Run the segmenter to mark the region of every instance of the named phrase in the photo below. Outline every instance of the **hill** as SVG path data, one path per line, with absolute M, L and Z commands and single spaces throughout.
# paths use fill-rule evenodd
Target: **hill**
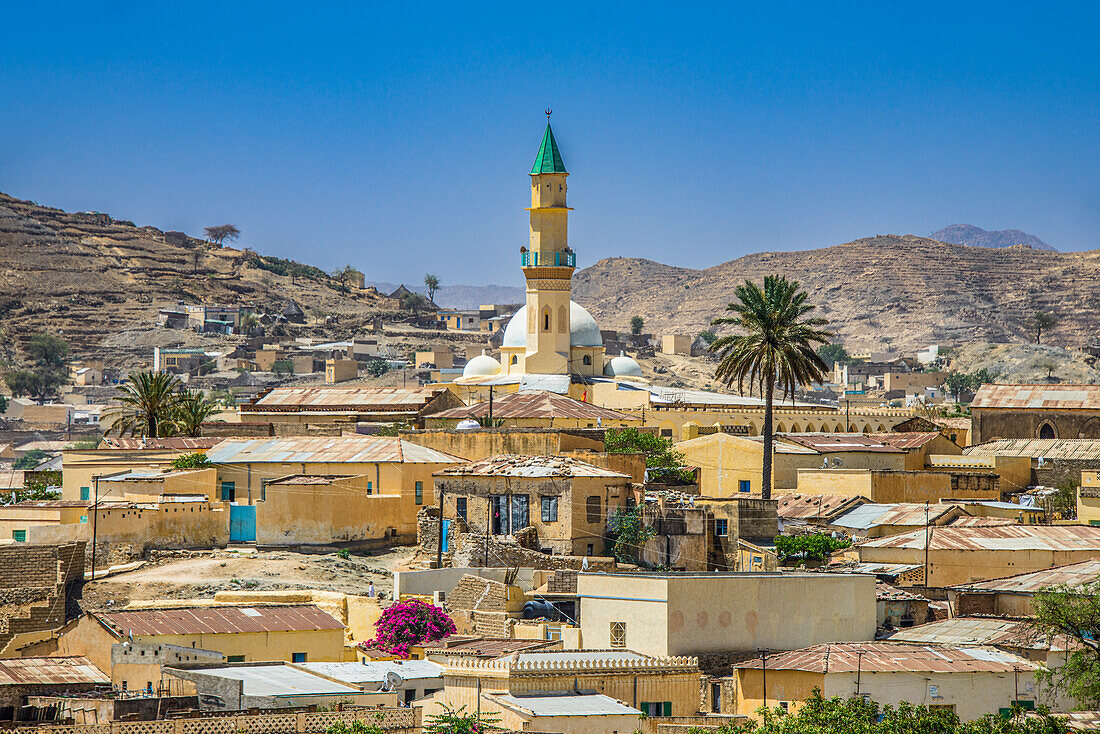
M 155 324 L 158 307 L 178 301 L 253 305 L 264 311 L 277 312 L 292 300 L 312 316 L 330 315 L 351 325 L 381 308 L 392 308 L 394 304 L 373 291 L 349 291 L 318 268 L 245 250 L 217 246 L 187 236 L 168 236 L 156 227 L 135 225 L 98 212 L 70 213 L 0 194 L 0 324 L 6 340 L 24 341 L 32 333 L 44 330 L 63 335 L 80 354 L 94 353 L 105 336 L 127 329 Z
M 1036 309 L 1054 311 L 1060 323 L 1043 336 L 1052 343 L 1078 347 L 1091 339 L 1097 328 L 1100 305 L 1100 282 L 1093 276 L 1100 265 L 1100 251 L 1063 253 L 1020 247 L 997 249 L 961 246 L 910 235 L 883 235 L 812 251 L 755 253 L 699 272 L 638 259 L 610 258 L 578 272 L 574 278 L 574 298 L 591 311 L 603 328 L 626 330 L 635 313 L 646 318 L 645 332 L 696 334 L 722 313 L 736 286 L 747 278 L 759 282 L 768 274 L 779 273 L 800 281 L 840 339 L 855 351 L 911 351 L 931 343 L 1020 342 L 1030 339 L 1025 321 Z
M 497 304 L 501 305 L 523 303 L 526 297 L 525 287 L 491 285 L 479 286 L 459 284 L 452 285 L 445 282 L 435 294 L 434 302 L 441 307 L 465 310 L 475 309 L 484 304 Z M 383 294 L 391 293 L 398 288 L 398 284 L 386 282 L 367 282 Z M 426 286 L 406 284 L 406 288 L 426 295 Z
M 1055 248 L 1033 235 L 1017 230 L 988 231 L 976 226 L 967 224 L 956 224 L 937 231 L 931 234 L 932 239 L 953 244 L 977 247 L 1000 248 L 1016 246 L 1020 245 L 1037 249 L 1056 251 Z

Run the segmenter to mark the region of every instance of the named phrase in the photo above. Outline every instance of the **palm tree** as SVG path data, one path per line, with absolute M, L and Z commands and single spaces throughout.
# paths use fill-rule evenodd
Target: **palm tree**
M 109 409 L 108 416 L 116 418 L 110 430 L 120 435 L 128 434 L 132 436 L 159 437 L 171 433 L 173 412 L 177 402 L 180 383 L 177 377 L 165 372 L 140 372 L 129 376 L 126 383 L 121 387 L 122 395 L 119 400 L 124 407 Z
M 815 351 L 815 344 L 827 344 L 832 335 L 818 328 L 828 323 L 825 319 L 805 316 L 816 307 L 806 302 L 808 293 L 799 290 L 800 283 L 775 275 L 765 277 L 763 290 L 750 280 L 738 286 L 735 293 L 738 300 L 728 305 L 726 310 L 736 315 L 713 320 L 712 325 L 734 325 L 745 333 L 719 337 L 711 346 L 711 350 L 719 355 L 720 361 L 714 377 L 731 389 L 735 381 L 741 392 L 746 381 L 759 388 L 765 399 L 762 495 L 765 500 L 771 497 L 773 402 L 776 384 L 781 388 L 784 396 L 793 398 L 797 385 L 823 380 L 828 368 Z
M 427 289 L 427 296 L 429 301 L 434 301 L 434 295 L 440 287 L 440 280 L 435 274 L 426 274 L 423 281 Z
M 202 425 L 206 419 L 217 411 L 217 406 L 205 398 L 201 391 L 185 391 L 177 397 L 169 422 L 172 432 L 176 435 L 191 437 L 200 437 Z

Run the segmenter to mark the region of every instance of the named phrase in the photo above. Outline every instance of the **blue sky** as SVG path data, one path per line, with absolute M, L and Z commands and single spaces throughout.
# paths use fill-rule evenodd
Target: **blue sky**
M 570 172 L 571 242 L 582 267 L 608 256 L 637 256 L 689 267 L 707 267 L 755 250 L 815 248 L 879 233 L 922 234 L 953 223 L 1022 229 L 1066 250 L 1100 248 L 1100 58 L 1095 35 L 1100 16 L 1096 3 L 550 3 L 116 3 L 13 3 L 0 23 L 0 191 L 71 210 L 90 210 L 199 235 L 203 226 L 231 221 L 244 232 L 239 245 L 332 268 L 351 262 L 374 280 L 413 281 L 433 270 L 446 282 L 521 284 L 516 252 L 527 240 L 527 175 L 542 133 L 545 107 L 553 106 L 555 132 Z

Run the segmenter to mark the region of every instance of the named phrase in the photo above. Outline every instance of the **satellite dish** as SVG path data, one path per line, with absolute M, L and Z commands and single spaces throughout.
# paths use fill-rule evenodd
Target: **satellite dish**
M 843 464 L 840 458 L 834 458 L 833 463 L 834 467 L 839 467 Z
M 400 674 L 395 671 L 389 671 L 386 675 L 386 686 L 389 691 L 395 691 L 403 685 L 404 681 Z
M 482 426 L 475 420 L 469 419 L 465 419 L 456 424 L 456 430 L 460 430 L 464 431 L 469 430 L 477 430 Z
M 1044 457 L 1043 456 L 1039 456 L 1037 465 L 1039 469 L 1040 468 L 1044 467 L 1046 462 Z

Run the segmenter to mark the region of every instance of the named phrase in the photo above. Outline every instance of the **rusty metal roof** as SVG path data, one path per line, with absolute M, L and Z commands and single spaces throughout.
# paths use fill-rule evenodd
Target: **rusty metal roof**
M 952 527 L 980 527 L 1012 525 L 1019 524 L 1017 520 L 1012 518 L 986 517 L 977 517 L 965 516 L 950 520 L 947 524 Z
M 931 419 L 934 423 L 944 428 L 970 430 L 972 427 L 972 419 L 968 417 L 953 417 L 951 418 L 937 418 Z
M 934 646 L 887 642 L 823 644 L 767 656 L 767 670 L 796 670 L 820 673 L 872 673 L 876 672 L 947 673 L 1009 673 L 1015 670 L 1025 671 L 1039 669 L 1038 665 L 1017 655 L 989 647 Z M 760 669 L 762 660 L 756 658 L 734 665 L 738 669 Z
M 928 505 L 916 503 L 874 504 L 868 503 L 855 508 L 832 521 L 833 525 L 854 530 L 866 530 L 878 526 L 923 526 L 929 523 L 934 524 L 943 517 L 952 513 L 967 514 L 959 505 L 943 504 Z
M 777 436 L 783 440 L 799 444 L 818 453 L 857 452 L 901 453 L 902 449 L 892 446 L 863 434 L 845 433 L 834 434 L 822 433 L 815 433 L 799 434 L 785 433 Z
M 1100 527 L 1078 526 L 1011 525 L 991 527 L 935 527 L 931 533 L 930 550 L 994 550 L 1013 551 L 1036 550 L 1073 551 L 1100 551 Z M 857 545 L 861 548 L 892 548 L 924 550 L 927 531 L 920 529 L 906 533 L 863 541 Z
M 465 656 L 493 658 L 514 653 L 535 650 L 557 644 L 553 641 L 520 639 L 508 638 L 481 638 L 467 639 L 454 644 L 446 644 L 447 637 L 438 643 L 424 646 L 425 654 Z
M 221 437 L 175 437 L 153 438 L 110 438 L 104 437 L 97 448 L 102 449 L 118 449 L 129 450 L 152 449 L 190 450 L 202 450 L 212 448 L 225 438 Z
M 868 438 L 893 447 L 904 450 L 910 450 L 920 448 L 943 434 L 937 432 L 890 432 L 886 433 L 871 433 L 865 434 Z
M 314 605 L 257 605 L 247 606 L 186 607 L 166 609 L 125 610 L 117 612 L 99 612 L 96 616 L 121 634 L 147 635 L 223 634 L 289 631 L 304 631 L 344 629 L 343 624 Z
M 980 387 L 970 407 L 981 409 L 1036 409 L 1049 410 L 1100 409 L 1100 385 L 1076 384 L 1016 384 L 1012 385 L 986 384 Z
M 819 519 L 826 520 L 840 515 L 862 504 L 869 503 L 869 499 L 859 496 L 822 494 L 783 493 L 777 495 L 778 516 L 784 520 L 807 519 Z
M 267 482 L 267 486 L 278 485 L 326 485 L 330 484 L 334 481 L 345 480 L 350 477 L 347 475 L 318 475 L 298 474 L 279 478 Z
M 500 455 L 436 472 L 436 476 L 496 476 L 538 478 L 547 477 L 600 477 L 630 479 L 629 475 L 592 465 L 570 457 L 558 456 L 515 455 Z
M 334 437 L 283 437 L 252 439 L 225 439 L 207 454 L 209 460 L 215 464 L 236 463 L 422 463 L 449 464 L 465 463 L 465 459 L 394 437 L 350 436 Z
M 571 419 L 597 421 L 597 419 L 624 421 L 640 421 L 639 417 L 606 408 L 547 391 L 534 391 L 530 392 L 518 392 L 503 396 L 493 401 L 493 417 L 507 419 Z M 432 418 L 458 419 L 489 416 L 489 401 L 452 409 L 434 414 Z
M 928 601 L 925 598 L 885 583 L 881 581 L 876 581 L 876 600 L 881 601 Z
M 78 684 L 101 684 L 110 685 L 111 680 L 86 658 L 81 656 L 70 657 L 32 657 L 0 659 L 0 686 L 53 685 Z
M 1036 629 L 1031 622 L 1025 620 L 990 617 L 958 617 L 933 622 L 899 630 L 890 636 L 889 641 L 916 644 L 984 645 L 1003 646 L 1037 650 L 1050 650 L 1052 646 L 1050 640 Z M 1052 648 L 1064 650 L 1066 640 L 1058 639 Z
M 315 386 L 314 387 L 274 388 L 259 397 L 255 402 L 241 407 L 242 413 L 287 412 L 314 412 L 337 411 L 416 413 L 426 407 L 431 401 L 444 392 L 447 388 L 433 387 L 339 387 Z
M 1058 586 L 1077 587 L 1100 580 L 1100 559 L 1091 559 L 1085 561 L 1053 567 L 1037 571 L 951 587 L 959 591 L 984 591 L 1006 593 L 1033 594 L 1043 589 Z
M 1100 440 L 1092 439 L 1000 439 L 968 447 L 963 451 L 965 455 L 1023 456 L 1022 457 L 1071 460 L 1100 460 Z

